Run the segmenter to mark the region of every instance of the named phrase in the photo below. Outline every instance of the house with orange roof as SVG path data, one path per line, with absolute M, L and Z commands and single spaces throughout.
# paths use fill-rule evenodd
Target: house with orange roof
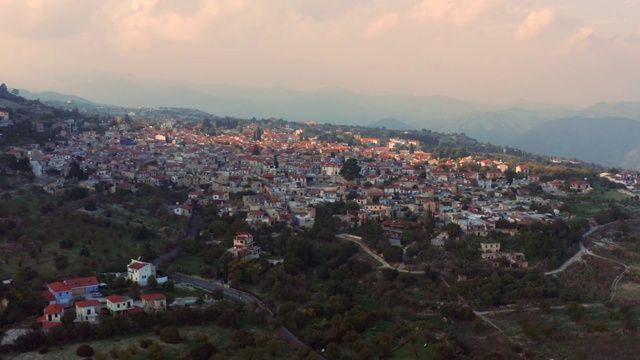
M 80 301 L 75 304 L 76 316 L 76 321 L 86 321 L 91 323 L 95 323 L 98 321 L 101 309 L 103 308 L 103 304 L 97 300 L 94 299 L 90 300 L 86 300 Z
M 140 296 L 142 301 L 143 306 L 143 310 L 148 313 L 159 312 L 166 311 L 167 307 L 167 298 L 165 295 L 156 293 L 154 294 L 146 294 Z
M 141 286 L 146 286 L 150 277 L 152 276 L 156 277 L 156 267 L 151 263 L 141 261 L 132 259 L 131 260 L 127 267 L 128 276 L 129 280 L 137 283 Z
M 47 330 L 54 327 L 61 325 L 62 317 L 64 316 L 65 310 L 64 305 L 60 304 L 49 304 L 44 310 L 44 315 L 36 320 L 41 323 L 42 323 L 43 329 Z
M 107 304 L 106 302 L 107 307 L 113 315 L 123 315 L 129 310 L 133 309 L 133 300 L 117 295 L 112 295 L 107 297 L 106 296 Z

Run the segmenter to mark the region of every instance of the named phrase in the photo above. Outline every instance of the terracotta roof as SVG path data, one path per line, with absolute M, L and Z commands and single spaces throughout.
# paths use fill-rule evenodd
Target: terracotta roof
M 46 301 L 49 302 L 56 301 L 55 295 L 50 291 L 48 290 L 43 290 L 42 293 Z
M 126 300 L 124 297 L 117 295 L 112 295 L 105 298 L 112 303 L 119 303 L 126 302 Z
M 79 308 L 93 306 L 97 306 L 101 305 L 101 302 L 97 300 L 93 299 L 92 300 L 88 300 L 80 301 L 75 303 L 76 307 L 81 307 Z
M 137 263 L 130 264 L 128 267 L 135 270 L 139 270 L 143 268 L 148 265 L 147 263 L 135 262 Z
M 145 301 L 154 301 L 159 300 L 166 299 L 166 296 L 162 294 L 160 294 L 154 293 L 156 294 L 151 294 L 141 295 L 140 298 Z
M 60 282 L 54 282 L 56 283 L 51 283 L 48 285 L 51 290 L 57 293 L 60 292 L 72 291 L 71 290 L 71 289 L 67 284 Z
M 100 284 L 95 276 L 90 277 L 71 279 L 65 280 L 65 283 L 72 289 L 74 289 L 83 287 L 96 286 Z
M 49 304 L 44 310 L 44 314 L 61 314 L 64 310 L 64 306 L 61 304 Z

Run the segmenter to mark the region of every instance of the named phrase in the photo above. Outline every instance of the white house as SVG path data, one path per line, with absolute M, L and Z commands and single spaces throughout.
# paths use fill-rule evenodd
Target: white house
M 79 321 L 85 321 L 93 323 L 98 322 L 100 311 L 102 307 L 102 303 L 97 300 L 83 300 L 75 303 L 76 313 L 76 319 Z
M 175 213 L 173 214 L 190 217 L 192 212 L 192 208 L 190 206 L 186 205 L 182 205 L 180 206 L 175 208 L 173 212 Z
M 107 303 L 107 307 L 113 315 L 122 315 L 128 310 L 133 309 L 133 302 L 131 299 L 127 299 L 121 296 L 117 295 L 112 295 L 107 297 L 106 296 Z
M 156 277 L 156 268 L 153 264 L 132 259 L 130 264 L 128 266 L 128 278 L 132 281 L 137 283 L 141 286 L 147 286 L 149 277 L 153 276 Z

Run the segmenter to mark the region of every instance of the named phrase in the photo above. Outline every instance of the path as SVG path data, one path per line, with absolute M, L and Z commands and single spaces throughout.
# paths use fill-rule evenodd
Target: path
M 244 303 L 249 303 L 254 302 L 258 310 L 266 313 L 265 319 L 270 323 L 277 321 L 272 311 L 258 298 L 246 292 L 225 286 L 219 282 L 194 276 L 192 276 L 181 274 L 174 274 L 170 276 L 175 280 L 173 281 L 185 283 L 210 291 L 213 291 L 217 289 L 222 289 L 224 297 L 227 299 L 235 301 L 240 301 Z M 278 333 L 285 341 L 291 345 L 297 345 L 305 348 L 309 348 L 309 346 L 300 340 L 284 326 L 280 325 L 278 329 Z M 317 355 L 316 359 L 324 360 L 324 357 Z
M 424 274 L 424 271 L 416 270 L 415 271 L 403 269 L 398 267 L 394 267 L 387 262 L 381 257 L 368 248 L 361 240 L 363 238 L 350 234 L 343 233 L 335 235 L 335 237 L 343 240 L 347 240 L 355 243 L 359 245 L 364 251 L 375 259 L 382 264 L 382 268 L 396 269 L 398 272 L 414 274 Z
M 186 238 L 189 239 L 194 239 L 197 235 L 198 231 L 199 217 L 199 213 L 195 210 L 194 210 L 190 219 L 189 223 L 189 227 L 187 231 Z M 177 255 L 181 248 L 179 241 L 172 249 L 165 253 L 159 256 L 152 262 L 154 266 L 158 267 L 165 261 Z
M 583 234 L 582 239 L 579 244 L 580 250 L 576 254 L 566 261 L 557 269 L 546 272 L 544 275 L 551 275 L 559 273 L 565 271 L 567 267 L 577 261 L 581 260 L 583 254 L 593 254 L 589 251 L 588 251 L 584 245 L 584 240 L 594 232 L 599 229 L 612 223 L 608 223 L 606 224 L 600 225 L 592 227 L 589 230 Z
M 568 266 L 577 261 L 581 259 L 583 255 L 587 255 L 595 257 L 616 263 L 624 267 L 624 271 L 615 278 L 612 283 L 611 288 L 611 293 L 609 301 L 612 301 L 615 296 L 617 289 L 618 284 L 626 273 L 629 272 L 630 268 L 628 265 L 616 260 L 611 259 L 598 255 L 587 249 L 584 245 L 584 240 L 589 236 L 595 231 L 601 228 L 616 222 L 611 222 L 606 224 L 600 225 L 593 227 L 583 235 L 579 245 L 580 245 L 580 251 L 578 252 L 571 258 L 564 263 L 558 268 L 545 273 L 545 275 L 551 275 L 559 273 L 565 270 Z

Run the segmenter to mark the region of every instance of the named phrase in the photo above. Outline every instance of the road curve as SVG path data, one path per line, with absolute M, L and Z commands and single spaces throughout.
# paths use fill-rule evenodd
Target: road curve
M 234 289 L 223 285 L 219 282 L 198 277 L 181 274 L 174 274 L 170 276 L 174 281 L 179 282 L 186 283 L 209 291 L 213 291 L 217 289 L 222 289 L 223 293 L 225 299 L 236 301 L 240 301 L 244 303 L 249 303 L 254 302 L 259 310 L 266 313 L 265 319 L 270 323 L 274 323 L 276 319 L 272 311 L 258 298 L 250 294 L 237 289 Z M 311 348 L 299 339 L 285 327 L 281 325 L 278 330 L 279 335 L 288 343 L 291 345 L 295 345 L 306 348 Z M 325 358 L 317 354 L 317 360 L 324 360 Z
M 383 258 L 376 254 L 371 250 L 361 241 L 361 237 L 356 236 L 350 234 L 343 233 L 335 235 L 336 238 L 353 242 L 359 245 L 364 251 L 375 259 L 382 264 L 381 267 L 384 268 L 394 269 L 401 273 L 420 274 L 424 274 L 424 271 L 416 270 L 415 271 L 403 269 L 398 267 L 394 267 L 384 260 Z

